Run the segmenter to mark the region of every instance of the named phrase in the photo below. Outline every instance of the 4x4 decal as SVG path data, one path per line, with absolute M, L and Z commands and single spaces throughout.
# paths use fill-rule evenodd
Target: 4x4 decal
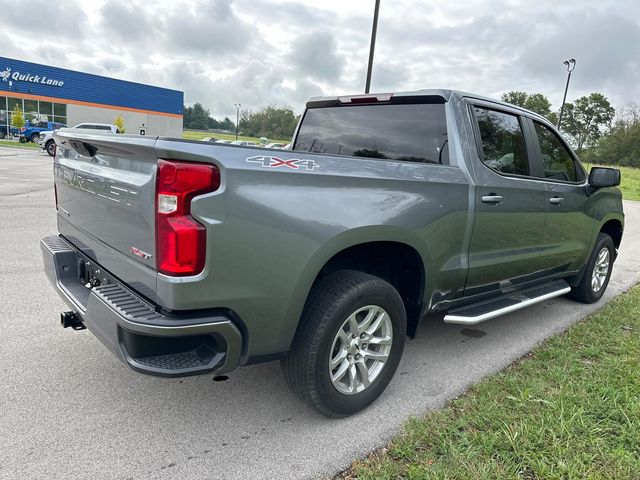
M 296 170 L 302 168 L 309 170 L 313 170 L 321 167 L 314 160 L 304 159 L 283 159 L 273 156 L 262 156 L 254 156 L 246 158 L 246 162 L 261 164 L 262 167 L 269 168 L 273 168 L 284 167 Z

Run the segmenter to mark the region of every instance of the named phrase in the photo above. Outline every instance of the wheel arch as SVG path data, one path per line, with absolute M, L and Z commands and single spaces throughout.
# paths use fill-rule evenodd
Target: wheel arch
M 407 327 L 409 335 L 413 335 L 420 319 L 428 279 L 427 274 L 429 262 L 429 254 L 419 248 L 420 242 L 404 230 L 392 228 L 376 229 L 365 228 L 349 231 L 333 238 L 320 248 L 308 263 L 296 288 L 293 298 L 298 299 L 289 307 L 289 318 L 295 319 L 295 327 L 291 333 L 291 342 L 300 326 L 303 308 L 315 283 L 327 274 L 340 269 L 348 269 L 362 271 L 382 278 L 398 289 L 407 310 Z M 371 260 L 381 258 L 383 262 L 372 267 Z M 399 276 L 404 271 L 404 276 Z
M 623 225 L 622 221 L 616 218 L 612 218 L 604 222 L 600 228 L 599 232 L 604 233 L 610 236 L 615 244 L 616 253 L 621 243 L 623 231 Z
M 592 244 L 595 247 L 599 233 L 604 233 L 610 236 L 613 241 L 615 249 L 615 256 L 617 259 L 618 250 L 621 243 L 624 226 L 623 218 L 611 215 L 604 218 L 598 230 L 594 230 L 594 236 Z M 585 273 L 586 263 L 576 275 L 567 279 L 569 285 L 573 288 L 579 284 Z

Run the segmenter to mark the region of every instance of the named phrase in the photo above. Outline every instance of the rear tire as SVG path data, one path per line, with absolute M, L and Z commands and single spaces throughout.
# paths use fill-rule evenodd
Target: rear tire
M 598 301 L 603 295 L 608 285 L 612 271 L 615 254 L 615 247 L 613 241 L 609 235 L 603 233 L 599 233 L 593 250 L 586 264 L 585 272 L 580 282 L 568 295 L 568 297 L 580 302 L 589 304 Z
M 0 140 L 4 139 L 6 135 L 4 131 L 2 130 L 0 130 Z
M 303 312 L 300 326 L 290 351 L 281 364 L 288 385 L 297 396 L 321 413 L 331 417 L 344 417 L 364 409 L 380 396 L 391 380 L 397 368 L 404 348 L 406 333 L 406 314 L 403 302 L 396 289 L 380 278 L 357 271 L 343 270 L 328 275 L 317 282 L 312 289 Z
M 56 146 L 55 141 L 51 140 L 50 140 L 46 143 L 45 148 L 46 152 L 52 157 L 56 156 L 55 155 L 56 150 Z

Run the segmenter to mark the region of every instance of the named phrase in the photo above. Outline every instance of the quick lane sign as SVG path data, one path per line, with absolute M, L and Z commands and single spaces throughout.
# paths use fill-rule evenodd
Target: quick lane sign
M 17 81 L 51 86 L 62 87 L 64 86 L 64 81 L 50 78 L 46 76 L 28 73 L 23 73 L 19 71 L 13 71 L 9 66 L 4 71 L 0 71 L 0 77 L 3 82 L 9 82 L 11 87 L 12 81 Z

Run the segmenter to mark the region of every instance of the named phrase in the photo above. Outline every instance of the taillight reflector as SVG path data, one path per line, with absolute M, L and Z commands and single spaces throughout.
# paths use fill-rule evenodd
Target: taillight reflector
M 156 197 L 156 247 L 157 271 L 172 276 L 184 276 L 199 274 L 204 269 L 206 254 L 206 229 L 191 216 L 191 200 L 196 196 L 217 190 L 220 185 L 220 172 L 216 166 L 208 164 L 163 160 L 158 161 Z

